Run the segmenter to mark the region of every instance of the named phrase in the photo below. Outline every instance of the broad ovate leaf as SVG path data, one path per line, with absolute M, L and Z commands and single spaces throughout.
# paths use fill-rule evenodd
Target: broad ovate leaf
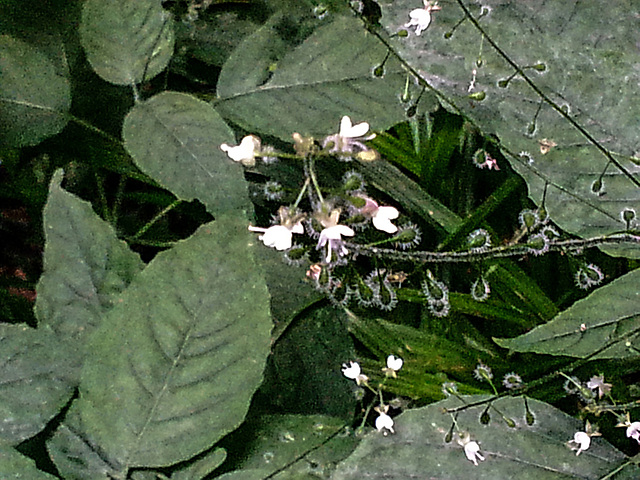
M 584 427 L 582 423 L 544 402 L 522 397 L 507 397 L 496 400 L 488 410 L 489 423 L 481 423 L 480 418 L 489 404 L 481 404 L 462 408 L 454 418 L 442 409 L 463 407 L 459 399 L 452 397 L 422 408 L 407 411 L 395 418 L 394 433 L 386 436 L 376 430 L 365 437 L 351 456 L 339 465 L 332 480 L 364 479 L 405 480 L 409 478 L 450 479 L 484 479 L 489 480 L 515 478 L 522 480 L 598 479 L 625 464 L 626 456 L 600 437 L 592 439 L 590 448 L 578 455 L 566 444 Z M 483 461 L 477 458 L 477 466 L 468 459 L 461 444 L 468 434 L 468 440 L 478 444 Z M 637 466 L 631 465 L 625 468 L 614 478 L 629 479 L 639 478 L 640 470 Z M 462 396 L 467 405 L 483 401 L 484 396 Z M 512 428 L 503 419 L 501 414 L 515 424 Z
M 640 335 L 640 268 L 631 272 L 596 290 L 587 297 L 578 301 L 570 307 L 559 314 L 549 322 L 539 326 L 524 335 L 511 339 L 493 339 L 501 346 L 516 351 L 568 356 L 584 358 L 595 354 L 594 358 L 622 358 L 636 356 L 640 353 L 637 347 L 637 342 Z
M 626 208 L 636 208 L 640 197 L 640 168 L 631 156 L 638 156 L 637 133 L 640 123 L 633 101 L 640 77 L 637 67 L 636 20 L 631 14 L 633 3 L 627 0 L 616 1 L 604 8 L 599 3 L 557 2 L 541 7 L 538 3 L 513 0 L 491 0 L 479 3 L 456 0 L 433 12 L 431 25 L 419 36 L 408 25 L 410 12 L 422 6 L 415 0 L 382 2 L 382 25 L 389 36 L 408 28 L 409 37 L 392 36 L 388 42 L 416 73 L 438 91 L 445 105 L 472 120 L 487 133 L 496 133 L 513 166 L 527 180 L 530 196 L 537 202 L 543 201 L 550 216 L 565 230 L 583 237 L 606 234 L 626 228 L 620 213 Z M 640 249 L 623 246 L 607 247 L 608 252 L 635 257 L 640 256 Z
M 22 455 L 12 447 L 5 444 L 0 444 L 0 478 L 8 480 L 16 479 L 17 480 L 56 480 L 58 477 L 51 475 L 40 470 L 36 467 L 35 463 L 32 459 Z
M 250 205 L 242 167 L 227 156 L 220 148 L 221 143 L 236 144 L 231 130 L 210 105 L 189 95 L 173 92 L 164 92 L 134 106 L 125 119 L 123 133 L 126 148 L 141 169 L 179 197 L 186 200 L 197 199 L 203 203 L 214 216 L 222 212 L 249 210 Z
M 79 31 L 81 42 L 91 66 L 100 77 L 109 82 L 120 85 L 133 85 L 154 77 L 166 68 L 173 54 L 174 38 L 171 15 L 163 9 L 159 0 L 88 0 L 84 3 Z
M 246 413 L 251 397 L 260 383 L 270 344 L 271 323 L 267 288 L 250 251 L 256 241 L 246 229 L 246 220 L 239 216 L 220 216 L 215 222 L 203 225 L 193 236 L 158 256 L 136 277 L 94 335 L 82 373 L 79 409 L 83 425 L 105 454 L 118 461 L 125 473 L 129 467 L 164 466 L 186 460 L 203 451 L 240 424 Z
M 118 239 L 112 227 L 97 216 L 89 203 L 64 190 L 61 186 L 63 172 L 59 169 L 53 176 L 43 216 L 45 238 L 44 261 L 44 271 L 37 285 L 36 316 L 41 324 L 49 326 L 62 340 L 75 342 L 73 353 L 83 350 L 85 337 L 94 330 L 103 316 L 113 305 L 117 298 L 143 266 L 139 256 L 130 250 L 124 242 Z
M 85 428 L 80 417 L 77 403 L 74 403 L 65 414 L 64 421 L 58 427 L 53 435 L 47 442 L 47 450 L 58 471 L 65 480 L 82 480 L 86 479 L 99 480 L 108 480 L 116 478 L 123 469 L 117 459 L 107 456 L 100 448 L 93 437 Z
M 251 131 L 271 134 L 290 141 L 293 132 L 319 136 L 338 132 L 341 117 L 349 115 L 353 123 L 368 122 L 373 130 L 385 129 L 405 119 L 408 105 L 400 100 L 405 88 L 407 75 L 392 57 L 384 62 L 388 50 L 364 28 L 363 22 L 352 16 L 335 15 L 319 27 L 298 46 L 290 46 L 289 52 L 267 72 L 256 72 L 251 69 L 251 59 L 263 54 L 268 35 L 277 36 L 280 29 L 268 24 L 247 39 L 234 51 L 222 70 L 218 87 L 218 100 L 215 104 L 217 111 Z M 373 71 L 384 63 L 381 76 L 376 76 Z M 436 103 L 424 102 L 424 109 L 432 108 Z M 281 41 L 274 37 L 273 43 L 280 45 Z M 247 81 L 247 75 L 255 81 Z
M 27 43 L 7 35 L 0 35 L 0 144 L 18 147 L 35 145 L 48 137 L 59 133 L 69 120 L 67 116 L 71 102 L 70 87 L 68 79 L 57 73 L 54 65 L 48 57 Z
M 67 353 L 64 345 L 48 327 L 34 329 L 26 326 L 9 324 L 0 324 L 0 419 L 0 437 L 2 441 L 15 445 L 43 430 L 46 425 L 70 399 L 74 392 L 79 374 L 80 365 L 76 361 L 76 357 Z
M 243 478 L 243 472 L 247 479 L 252 478 L 259 470 L 263 474 L 256 478 L 273 478 L 278 480 L 312 478 L 328 478 L 336 463 L 350 454 L 358 443 L 359 438 L 346 432 L 344 421 L 334 417 L 322 415 L 265 415 L 248 421 L 228 438 L 230 445 L 235 445 L 237 449 L 228 451 L 230 459 L 237 467 L 236 471 L 220 478 Z

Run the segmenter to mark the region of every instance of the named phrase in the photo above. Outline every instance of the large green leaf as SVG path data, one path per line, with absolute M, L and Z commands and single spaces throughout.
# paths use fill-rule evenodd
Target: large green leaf
M 548 184 L 545 206 L 553 219 L 564 229 L 581 236 L 601 235 L 626 228 L 620 214 L 625 207 L 634 207 L 640 199 L 640 168 L 628 156 L 637 154 L 637 136 L 640 120 L 633 102 L 640 76 L 637 66 L 636 19 L 628 12 L 634 7 L 629 0 L 615 0 L 603 8 L 598 2 L 558 1 L 545 3 L 496 0 L 471 4 L 459 0 L 445 4 L 441 11 L 433 12 L 433 23 L 418 37 L 411 28 L 408 38 L 392 37 L 387 41 L 410 66 L 445 98 L 444 103 L 472 119 L 488 133 L 496 133 L 507 150 L 512 153 L 512 164 L 528 183 L 532 199 L 540 202 Z M 382 4 L 382 24 L 389 35 L 407 27 L 409 12 L 421 6 L 414 0 L 399 0 Z M 604 195 L 595 195 L 591 186 L 603 173 Z M 609 251 L 638 257 L 638 249 L 618 247 Z M 558 145 L 545 154 L 541 153 L 541 144 L 546 139 Z M 468 94 L 482 92 L 487 96 L 481 101 L 471 100 Z M 622 155 L 604 156 L 605 148 Z M 527 156 L 518 157 L 520 151 L 528 152 Z
M 602 438 L 593 438 L 589 449 L 578 455 L 566 445 L 583 427 L 580 422 L 547 404 L 533 399 L 527 399 L 529 410 L 534 419 L 533 425 L 528 425 L 526 418 L 527 411 L 523 398 L 503 398 L 494 402 L 495 409 L 489 409 L 490 420 L 488 424 L 481 423 L 480 417 L 487 405 L 471 407 L 458 413 L 455 420 L 457 427 L 450 442 L 444 441 L 454 422 L 451 416 L 443 413 L 443 408 L 461 407 L 459 399 L 451 398 L 419 409 L 407 411 L 395 418 L 395 435 L 384 436 L 376 431 L 366 436 L 350 457 L 340 464 L 332 480 L 359 479 L 405 480 L 409 478 L 490 480 L 514 478 L 521 480 L 599 479 L 625 462 L 626 457 Z M 480 446 L 480 453 L 485 459 L 476 466 L 466 458 L 463 448 L 456 442 L 460 432 L 467 432 Z M 640 477 L 640 470 L 636 465 L 623 470 L 615 479 L 632 479 Z M 515 421 L 515 428 L 510 428 L 498 412 Z M 477 401 L 484 397 L 463 397 L 466 403 Z
M 169 13 L 163 10 L 158 0 L 87 0 L 84 5 L 79 30 L 81 42 L 91 66 L 106 81 L 121 85 L 133 85 L 152 78 L 165 69 L 173 54 L 174 38 L 172 21 Z
M 22 325 L 0 324 L 0 419 L 0 436 L 3 441 L 17 444 L 41 431 L 71 397 L 77 384 L 80 365 L 75 361 L 76 357 L 67 353 L 52 331 L 45 327 L 36 330 Z
M 289 480 L 320 478 L 329 478 L 330 474 L 337 462 L 345 458 L 355 447 L 360 439 L 343 431 L 345 422 L 336 418 L 320 415 L 266 415 L 248 422 L 229 438 L 229 442 L 238 442 L 240 449 L 230 452 L 230 459 L 239 469 L 219 478 L 228 479 L 274 478 L 280 480 Z
M 44 271 L 37 286 L 36 315 L 41 324 L 51 327 L 62 340 L 76 342 L 74 348 L 83 350 L 85 337 L 92 332 L 131 280 L 142 269 L 143 264 L 138 255 L 131 251 L 125 243 L 117 239 L 112 227 L 97 216 L 90 204 L 67 192 L 61 187 L 62 171 L 58 170 L 52 178 L 48 201 L 44 208 L 43 219 L 46 240 L 44 254 Z
M 124 475 L 128 467 L 168 465 L 191 458 L 237 427 L 246 413 L 250 399 L 262 379 L 262 373 L 269 350 L 271 325 L 266 286 L 253 260 L 250 247 L 254 240 L 246 230 L 245 219 L 222 216 L 213 223 L 204 225 L 191 237 L 159 255 L 137 276 L 96 332 L 82 374 L 79 409 L 84 426 L 105 455 L 118 461 Z
M 219 147 L 221 143 L 235 143 L 232 132 L 211 106 L 189 95 L 172 92 L 165 92 L 136 105 L 127 116 L 123 128 L 125 146 L 141 169 L 182 199 L 189 200 L 197 197 L 213 215 L 234 210 L 249 210 L 249 204 L 246 184 L 241 166 L 233 162 Z
M 215 106 L 222 114 L 249 130 L 274 135 L 290 141 L 292 132 L 322 136 L 337 132 L 341 116 L 349 114 L 354 122 L 368 121 L 374 129 L 382 130 L 406 118 L 405 110 L 408 106 L 399 101 L 405 87 L 406 74 L 392 58 L 384 66 L 384 75 L 379 78 L 372 71 L 385 60 L 386 49 L 364 29 L 362 22 L 354 17 L 335 15 L 330 22 L 319 27 L 303 43 L 292 49 L 277 64 L 267 67 L 274 72 L 265 71 L 265 64 L 251 59 L 262 58 L 265 44 L 278 45 L 282 43 L 278 36 L 282 29 L 268 24 L 244 41 L 233 53 L 223 68 L 218 86 L 218 101 Z M 435 103 L 424 102 L 425 110 L 434 107 Z
M 28 146 L 37 144 L 46 138 L 56 134 L 62 130 L 68 121 L 67 115 L 71 102 L 69 80 L 57 73 L 51 60 L 29 44 L 6 35 L 0 35 L 0 142 L 12 146 Z
M 38 470 L 33 460 L 22 455 L 10 446 L 0 444 L 0 478 L 8 480 L 14 479 L 18 480 L 55 480 L 57 477 Z
M 91 434 L 85 428 L 79 414 L 77 403 L 74 403 L 65 415 L 64 421 L 56 430 L 54 434 L 47 442 L 47 449 L 58 471 L 65 480 L 83 480 L 87 479 L 98 480 L 108 480 L 117 478 L 123 467 L 116 459 L 106 456 Z
M 559 314 L 551 321 L 534 329 L 528 333 L 512 339 L 494 339 L 501 346 L 517 351 L 569 356 L 583 358 L 599 352 L 594 358 L 621 358 L 638 355 L 640 351 L 637 341 L 640 334 L 640 269 L 635 270 L 596 290 L 587 297 L 578 301 L 573 305 Z

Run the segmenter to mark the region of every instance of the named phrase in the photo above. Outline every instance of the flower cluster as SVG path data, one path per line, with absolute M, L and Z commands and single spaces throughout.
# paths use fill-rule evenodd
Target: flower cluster
M 358 386 L 364 385 L 370 389 L 377 397 L 381 395 L 379 391 L 374 390 L 368 383 L 369 379 L 366 375 L 362 374 L 360 365 L 356 362 L 350 361 L 348 366 L 346 363 L 342 365 L 342 372 L 345 377 L 355 381 Z M 385 435 L 389 433 L 395 433 L 394 428 L 394 420 L 388 415 L 389 409 L 389 405 L 381 403 L 373 409 L 379 414 L 375 421 L 375 425 L 377 430 Z M 381 368 L 387 378 L 397 378 L 397 372 L 402 368 L 404 363 L 403 359 L 394 355 L 388 355 L 386 362 L 386 367 Z

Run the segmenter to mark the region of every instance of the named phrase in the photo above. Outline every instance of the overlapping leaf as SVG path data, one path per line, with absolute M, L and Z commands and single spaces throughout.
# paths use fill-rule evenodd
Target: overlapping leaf
M 82 376 L 79 408 L 83 425 L 104 454 L 119 461 L 123 474 L 130 466 L 151 466 L 168 465 L 191 458 L 237 427 L 246 413 L 250 399 L 262 378 L 262 373 L 269 350 L 271 325 L 266 287 L 250 253 L 251 239 L 242 218 L 222 216 L 212 223 L 202 226 L 192 237 L 158 256 L 137 276 L 95 334 Z
M 27 146 L 34 145 L 48 137 L 56 134 L 62 130 L 67 122 L 67 114 L 71 105 L 70 87 L 68 79 L 58 74 L 52 62 L 42 53 L 27 43 L 6 35 L 0 35 L 0 142 L 13 146 Z
M 638 342 L 640 335 L 640 270 L 635 270 L 598 289 L 559 314 L 551 321 L 534 329 L 528 333 L 512 339 L 494 339 L 498 344 L 515 351 L 569 356 L 583 358 L 598 353 L 594 358 L 622 358 L 640 355 L 640 346 Z
M 395 418 L 395 435 L 384 436 L 375 431 L 363 439 L 352 455 L 339 465 L 332 478 L 336 480 L 357 479 L 403 480 L 410 478 L 490 480 L 516 478 L 524 480 L 599 479 L 625 463 L 626 457 L 603 439 L 594 438 L 589 449 L 578 455 L 566 445 L 583 427 L 580 422 L 547 404 L 530 398 L 525 405 L 523 398 L 503 398 L 494 402 L 494 408 L 488 410 L 490 420 L 488 424 L 481 423 L 480 418 L 487 405 L 481 405 L 465 409 L 457 414 L 450 441 L 444 441 L 454 422 L 451 416 L 443 413 L 443 409 L 463 406 L 457 398 L 451 398 L 419 409 L 407 411 Z M 480 445 L 480 453 L 485 459 L 476 466 L 466 458 L 463 448 L 458 442 L 459 434 L 465 432 Z M 640 471 L 637 466 L 632 465 L 623 469 L 615 479 L 638 479 Z M 501 418 L 502 414 L 516 423 L 513 429 Z M 464 397 L 466 403 L 482 400 L 480 396 Z M 527 422 L 527 404 L 533 424 Z
M 83 7 L 82 18 L 79 30 L 81 42 L 91 66 L 106 81 L 121 85 L 131 85 L 152 78 L 165 69 L 173 54 L 174 38 L 172 21 L 168 12 L 164 11 L 157 0 L 87 0 Z
M 244 41 L 233 53 L 223 68 L 218 87 L 219 101 L 215 104 L 218 111 L 248 130 L 270 134 L 289 140 L 293 131 L 305 135 L 314 134 L 320 136 L 336 132 L 342 115 L 350 115 L 354 121 L 369 121 L 373 129 L 385 129 L 407 117 L 404 110 L 408 107 L 399 100 L 405 88 L 406 75 L 392 58 L 383 66 L 384 74 L 381 78 L 374 76 L 374 69 L 384 62 L 387 51 L 375 38 L 364 29 L 362 22 L 353 17 L 336 15 L 319 27 L 302 43 L 287 54 L 275 65 L 265 65 L 263 61 L 253 63 L 250 59 L 263 58 L 265 44 L 282 44 L 277 35 L 280 29 L 268 24 Z M 424 109 L 436 104 L 425 102 Z
M 221 143 L 235 144 L 231 130 L 211 106 L 191 96 L 174 92 L 165 92 L 136 105 L 127 116 L 123 128 L 125 146 L 141 169 L 182 199 L 189 200 L 196 198 L 205 204 L 208 210 L 215 215 L 224 212 L 248 210 L 249 204 L 246 185 L 241 166 L 232 162 L 220 148 Z
M 33 329 L 22 325 L 0 324 L 0 419 L 0 438 L 6 443 L 17 444 L 41 431 L 46 425 L 70 399 L 74 392 L 79 374 L 79 366 L 75 356 L 67 353 L 63 344 L 48 327 Z
M 55 173 L 51 182 L 48 201 L 44 210 L 44 227 L 46 240 L 44 255 L 44 270 L 37 287 L 36 314 L 41 324 L 51 327 L 62 341 L 75 341 L 73 353 L 84 349 L 84 340 L 99 324 L 102 316 L 110 309 L 117 298 L 143 266 L 139 256 L 131 251 L 126 244 L 118 239 L 112 227 L 97 216 L 90 204 L 65 191 L 61 186 L 62 174 L 60 170 Z
M 40 470 L 35 466 L 35 462 L 31 459 L 22 455 L 10 446 L 0 444 L 0 478 L 6 479 L 35 480 L 55 480 L 57 477 L 46 473 Z
M 496 133 L 505 147 L 514 154 L 512 164 L 528 183 L 531 197 L 538 202 L 542 200 L 545 186 L 549 184 L 545 205 L 551 216 L 563 229 L 582 236 L 601 235 L 626 228 L 620 214 L 625 207 L 636 208 L 640 197 L 640 167 L 628 157 L 638 152 L 636 138 L 640 121 L 631 99 L 635 95 L 640 77 L 637 67 L 636 27 L 629 0 L 617 0 L 602 8 L 600 4 L 574 1 L 546 3 L 496 0 L 470 4 L 461 0 L 449 3 L 433 14 L 432 25 L 418 37 L 412 28 L 408 38 L 389 38 L 390 45 L 426 80 L 446 98 L 445 102 L 475 121 L 487 133 Z M 422 7 L 416 0 L 383 2 L 382 23 L 389 35 L 406 28 L 411 10 Z M 637 248 L 616 247 L 607 251 L 636 257 L 640 254 Z M 603 174 L 603 189 L 593 185 Z M 485 95 L 482 101 L 470 99 L 471 94 Z M 609 157 L 603 154 L 604 148 L 616 153 Z M 545 145 L 552 147 L 546 154 Z

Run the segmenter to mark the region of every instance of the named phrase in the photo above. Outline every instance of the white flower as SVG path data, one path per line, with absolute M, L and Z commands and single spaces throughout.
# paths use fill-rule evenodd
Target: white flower
M 436 4 L 431 5 L 431 1 L 423 0 L 424 8 L 415 9 L 410 12 L 409 15 L 411 19 L 408 23 L 403 26 L 408 27 L 416 26 L 416 35 L 420 36 L 422 32 L 428 28 L 431 22 L 431 12 L 440 10 L 442 8 Z
M 397 372 L 398 371 L 402 368 L 403 364 L 403 360 L 399 357 L 395 357 L 394 355 L 389 355 L 387 358 L 387 368 Z
M 393 428 L 394 422 L 392 418 L 383 411 L 380 411 L 378 416 L 375 422 L 375 425 L 378 431 L 388 430 L 392 433 L 395 433 Z
M 382 369 L 385 374 L 389 377 L 396 378 L 396 372 L 400 370 L 403 365 L 403 361 L 401 357 L 396 357 L 393 355 L 389 355 L 387 358 L 387 367 Z
M 242 163 L 243 165 L 251 167 L 255 165 L 255 155 L 259 152 L 261 143 L 260 139 L 252 135 L 244 137 L 238 146 L 231 146 L 225 143 L 220 145 L 220 149 L 226 153 L 234 161 Z
M 301 222 L 303 215 L 299 214 L 287 207 L 281 206 L 278 211 L 278 215 L 280 224 L 266 228 L 250 226 L 247 228 L 251 231 L 265 233 L 258 238 L 267 246 L 275 248 L 280 251 L 290 249 L 292 245 L 292 233 L 302 234 L 305 232 Z
M 589 389 L 598 391 L 598 398 L 602 398 L 603 395 L 611 391 L 612 385 L 604 382 L 604 375 L 598 376 L 593 376 L 586 384 Z
M 467 459 L 474 463 L 475 466 L 478 466 L 478 460 L 483 461 L 486 459 L 479 453 L 480 449 L 478 442 L 472 441 L 468 441 L 464 446 L 464 451 Z
M 288 250 L 292 245 L 292 234 L 296 233 L 300 234 L 304 233 L 304 229 L 301 223 L 297 223 L 290 228 L 283 225 L 275 225 L 268 228 L 265 228 L 249 226 L 249 231 L 260 232 L 265 232 L 259 238 L 266 246 L 275 248 L 280 251 L 283 250 Z
M 577 450 L 576 455 L 580 455 L 581 452 L 587 450 L 590 446 L 591 441 L 591 437 L 585 432 L 575 432 L 574 439 L 568 442 L 573 450 Z
M 347 255 L 348 251 L 343 244 L 342 235 L 349 236 L 355 235 L 355 232 L 351 228 L 344 225 L 337 225 L 323 229 L 320 233 L 319 240 L 317 246 L 317 250 L 327 245 L 328 245 L 326 260 L 327 263 L 330 263 L 332 258 L 332 253 L 335 249 L 339 256 Z
M 365 205 L 357 211 L 361 214 L 372 219 L 372 223 L 376 229 L 392 234 L 398 232 L 398 227 L 392 224 L 390 220 L 398 218 L 399 214 L 398 210 L 394 207 L 390 206 L 380 206 L 372 199 L 363 195 L 358 195 L 356 196 L 365 200 Z
M 398 232 L 398 227 L 392 224 L 390 220 L 398 218 L 399 214 L 398 210 L 394 207 L 390 206 L 382 206 L 378 208 L 376 213 L 372 219 L 373 224 L 376 229 L 392 234 Z
M 627 427 L 626 432 L 626 437 L 631 438 L 635 439 L 639 444 L 640 442 L 640 422 L 637 421 L 632 423 Z
M 355 380 L 358 385 L 359 385 L 368 381 L 368 377 L 362 374 L 360 366 L 357 362 L 350 361 L 349 364 L 351 365 L 343 364 L 342 367 L 342 372 L 344 376 L 350 379 Z
M 375 133 L 366 137 L 365 136 L 369 129 L 369 125 L 366 121 L 353 125 L 349 116 L 343 116 L 341 120 L 339 133 L 332 135 L 326 137 L 323 143 L 323 147 L 333 144 L 330 150 L 332 152 L 353 153 L 355 146 L 359 150 L 364 151 L 369 148 L 361 142 L 375 138 Z

